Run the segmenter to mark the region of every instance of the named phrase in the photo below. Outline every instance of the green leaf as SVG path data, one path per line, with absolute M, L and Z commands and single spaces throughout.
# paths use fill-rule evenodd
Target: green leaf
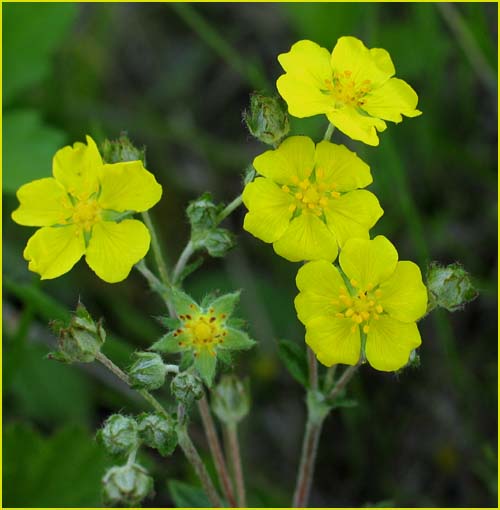
M 174 306 L 176 310 L 179 315 L 185 315 L 195 313 L 199 311 L 199 307 L 197 303 L 189 295 L 182 291 L 178 289 L 173 289 L 172 294 L 172 298 Z
M 217 347 L 218 350 L 246 350 L 251 348 L 256 342 L 249 337 L 245 332 L 229 327 L 227 329 L 227 335 L 224 339 L 223 343 L 218 344 Z
M 169 480 L 167 484 L 170 495 L 177 508 L 208 508 L 212 506 L 210 502 L 202 489 L 196 486 L 175 480 Z
M 280 340 L 279 343 L 279 352 L 278 350 L 279 357 L 289 372 L 295 380 L 305 387 L 308 387 L 308 365 L 305 350 L 294 342 L 287 340 Z
M 101 487 L 100 480 L 103 475 L 107 461 L 104 450 L 98 446 L 88 432 L 79 426 L 67 426 L 49 437 L 43 436 L 32 427 L 24 424 L 8 424 L 3 431 L 3 505 L 9 507 L 101 507 Z
M 201 349 L 199 353 L 197 357 L 196 355 L 194 364 L 199 374 L 209 388 L 210 386 L 211 388 L 215 374 L 217 360 L 216 356 L 212 354 L 206 349 Z
M 60 131 L 44 124 L 36 111 L 30 110 L 17 110 L 3 114 L 3 145 L 4 149 L 3 158 L 3 191 L 13 193 L 22 185 L 36 179 L 51 176 L 52 159 L 55 153 L 64 143 L 66 136 Z
M 50 68 L 52 55 L 59 46 L 76 17 L 78 11 L 77 4 L 71 3 L 33 3 L 17 4 L 13 3 L 3 6 L 3 99 L 5 105 L 21 92 L 45 78 Z M 4 140 L 4 148 L 8 147 Z
M 231 315 L 240 298 L 241 290 L 233 293 L 223 295 L 211 302 L 208 308 L 212 308 L 215 310 L 215 314 L 218 315 L 225 314 L 227 317 Z

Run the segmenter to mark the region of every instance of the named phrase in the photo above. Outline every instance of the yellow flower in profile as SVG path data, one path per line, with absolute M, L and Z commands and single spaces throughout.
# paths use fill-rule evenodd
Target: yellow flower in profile
M 325 113 L 329 121 L 341 131 L 351 138 L 375 146 L 380 142 L 376 133 L 386 130 L 386 120 L 398 123 L 402 121 L 402 115 L 413 117 L 420 115 L 420 111 L 416 109 L 418 98 L 412 87 L 402 80 L 394 78 L 395 69 L 389 53 L 385 49 L 375 48 L 369 49 L 356 37 L 340 37 L 332 53 L 309 40 L 303 40 L 294 44 L 289 52 L 278 56 L 278 61 L 286 72 L 277 81 L 278 91 L 287 103 L 291 115 L 301 118 Z
M 126 218 L 135 212 L 146 211 L 160 200 L 162 189 L 153 175 L 144 168 L 141 160 L 111 164 L 104 164 L 95 142 L 87 135 L 87 145 L 80 143 L 64 147 L 55 154 L 53 161 L 53 177 L 39 179 L 22 186 L 16 192 L 20 205 L 12 214 L 13 220 L 21 225 L 42 227 L 29 239 L 23 255 L 29 262 L 29 269 L 40 274 L 42 279 L 53 279 L 69 271 L 83 255 L 91 269 L 103 280 L 110 283 L 121 281 L 127 277 L 133 265 L 143 258 L 149 249 L 150 235 L 145 225 L 140 221 Z
M 341 252 L 339 260 L 344 276 L 331 264 L 325 261 L 314 261 L 303 266 L 298 272 L 296 280 L 300 292 L 294 301 L 299 319 L 306 326 L 306 342 L 315 353 L 319 361 L 327 366 L 339 363 L 354 365 L 360 360 L 362 342 L 364 346 L 364 355 L 373 368 L 384 371 L 396 371 L 408 362 L 411 351 L 422 344 L 416 321 L 425 314 L 427 306 L 427 291 L 422 281 L 420 270 L 415 263 L 407 261 L 398 261 L 398 254 L 394 246 L 382 235 L 372 240 L 352 239 L 347 242 Z
M 361 189 L 372 183 L 369 166 L 346 147 L 323 141 L 316 146 L 310 138 L 302 136 L 288 137 L 276 150 L 270 150 L 256 157 L 252 165 L 261 176 L 245 186 L 243 193 L 243 202 L 249 211 L 245 216 L 244 229 L 265 242 L 272 243 L 277 254 L 291 261 L 324 259 L 332 262 L 337 256 L 338 250 L 350 237 L 369 238 L 368 231 L 383 214 L 377 198 L 372 193 Z

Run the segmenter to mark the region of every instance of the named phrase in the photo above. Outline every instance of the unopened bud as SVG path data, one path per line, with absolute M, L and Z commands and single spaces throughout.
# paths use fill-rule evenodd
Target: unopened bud
M 134 146 L 124 131 L 117 140 L 110 140 L 106 139 L 102 144 L 101 149 L 103 160 L 107 163 L 115 163 L 141 160 L 144 166 L 145 164 L 145 148 L 139 149 Z
M 207 232 L 199 242 L 199 245 L 204 247 L 212 257 L 222 257 L 231 249 L 235 246 L 235 241 L 234 236 L 228 229 L 218 228 Z
M 290 129 L 288 116 L 286 106 L 283 100 L 279 96 L 268 97 L 258 93 L 253 93 L 250 99 L 250 110 L 243 113 L 243 118 L 251 134 L 260 141 L 266 144 L 275 146 L 287 135 Z
M 97 438 L 111 455 L 127 455 L 132 451 L 137 448 L 139 439 L 137 425 L 136 421 L 132 418 L 118 414 L 114 414 L 107 419 L 102 428 L 97 434 Z
M 171 386 L 171 391 L 173 395 L 178 402 L 183 404 L 188 408 L 194 400 L 198 400 L 202 398 L 204 393 L 203 390 L 203 386 L 201 380 L 194 374 L 187 372 L 181 372 L 172 379 Z
M 215 228 L 217 224 L 217 217 L 221 209 L 221 206 L 216 205 L 213 201 L 211 194 L 207 192 L 202 195 L 198 198 L 190 202 L 186 210 L 189 221 L 193 230 L 203 230 Z
M 459 263 L 454 263 L 447 266 L 442 266 L 434 262 L 430 264 L 427 274 L 427 285 L 429 297 L 429 311 L 438 306 L 442 307 L 452 312 L 462 309 L 465 304 L 475 299 L 479 295 L 471 281 L 470 276 Z
M 49 358 L 68 363 L 79 362 L 93 362 L 105 341 L 106 336 L 101 319 L 96 323 L 92 318 L 83 304 L 79 302 L 76 311 L 72 316 L 68 326 L 57 321 L 51 323 L 52 330 L 59 336 L 58 343 L 59 350 L 48 355 Z
M 135 361 L 129 369 L 128 372 L 132 388 L 137 389 L 154 390 L 160 388 L 164 384 L 167 371 L 167 368 L 163 362 L 161 356 L 155 353 L 143 352 L 134 352 Z
M 214 412 L 222 422 L 227 423 L 235 424 L 239 422 L 248 414 L 250 406 L 250 398 L 249 394 L 248 383 L 240 381 L 236 376 L 230 375 L 223 376 L 213 392 L 212 407 Z
M 106 505 L 113 505 L 136 506 L 144 499 L 153 492 L 153 480 L 148 474 L 145 468 L 135 463 L 122 466 L 114 466 L 108 470 L 102 480 L 103 488 L 103 498 Z
M 175 423 L 173 419 L 159 414 L 148 413 L 144 413 L 138 416 L 138 428 L 141 439 L 146 445 L 152 448 L 157 449 L 162 456 L 167 456 L 173 453 L 177 444 L 177 433 L 175 427 Z

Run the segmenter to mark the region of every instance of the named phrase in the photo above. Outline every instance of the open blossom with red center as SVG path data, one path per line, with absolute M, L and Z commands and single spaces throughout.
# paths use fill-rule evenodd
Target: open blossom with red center
M 369 49 L 356 37 L 340 37 L 332 53 L 309 40 L 302 40 L 293 45 L 290 51 L 277 57 L 286 73 L 277 79 L 277 87 L 280 94 L 287 103 L 291 115 L 301 118 L 325 113 L 329 121 L 341 131 L 351 138 L 374 146 L 379 144 L 377 133 L 386 130 L 386 120 L 398 123 L 402 121 L 402 115 L 413 117 L 420 115 L 420 111 L 416 109 L 418 97 L 412 87 L 402 80 L 394 77 L 395 69 L 389 53 L 385 49 L 375 48 Z

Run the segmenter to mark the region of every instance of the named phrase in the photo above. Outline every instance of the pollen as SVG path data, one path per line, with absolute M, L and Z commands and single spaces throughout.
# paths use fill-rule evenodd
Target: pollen
M 335 107 L 350 106 L 363 106 L 366 94 L 370 93 L 372 86 L 370 80 L 364 80 L 361 82 L 357 82 L 353 79 L 353 74 L 351 70 L 346 70 L 342 71 L 337 71 L 333 73 L 332 80 L 325 80 L 326 89 L 324 92 L 332 97 Z
M 72 222 L 86 231 L 90 231 L 95 224 L 101 221 L 101 208 L 95 199 L 88 199 L 86 200 L 79 200 L 74 207 L 72 217 Z
M 378 290 L 374 290 L 372 285 L 367 285 L 366 288 L 361 288 L 359 283 L 354 278 L 349 281 L 354 289 L 351 295 L 346 295 L 347 289 L 341 289 L 337 300 L 332 300 L 332 303 L 340 307 L 340 310 L 336 311 L 335 318 L 345 318 L 351 320 L 354 328 L 361 327 L 364 333 L 370 332 L 370 323 L 372 320 L 379 320 L 381 315 L 384 311 L 383 307 L 378 301 Z

